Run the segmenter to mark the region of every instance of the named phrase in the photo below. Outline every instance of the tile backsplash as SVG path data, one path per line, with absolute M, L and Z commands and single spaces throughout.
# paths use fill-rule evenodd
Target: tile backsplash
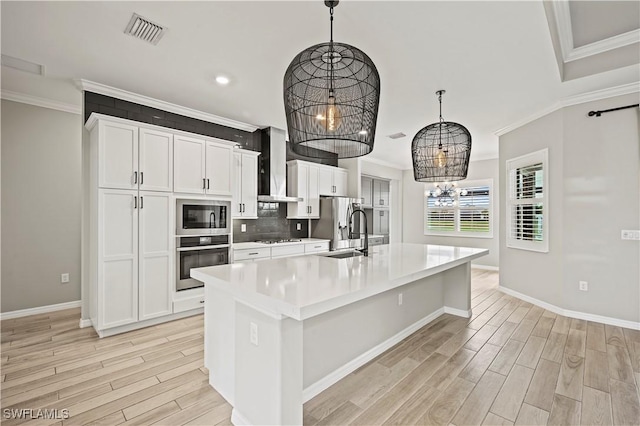
M 258 219 L 233 219 L 233 241 L 236 243 L 272 239 L 304 238 L 308 237 L 309 229 L 309 223 L 308 219 L 286 219 L 287 203 L 270 203 L 258 202 Z M 246 224 L 246 232 L 241 232 L 241 225 Z M 300 224 L 301 230 L 296 230 L 297 224 Z

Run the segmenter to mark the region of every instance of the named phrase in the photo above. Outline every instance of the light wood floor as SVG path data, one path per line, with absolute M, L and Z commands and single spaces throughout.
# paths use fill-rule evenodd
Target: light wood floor
M 497 273 L 473 271 L 473 316 L 470 320 L 444 315 L 311 400 L 304 405 L 305 424 L 494 424 L 640 424 L 640 407 L 638 385 L 640 378 L 640 332 L 562 317 L 497 291 Z M 2 423 L 8 425 L 26 423 L 25 419 L 5 419 L 8 409 L 48 409 L 68 410 L 70 418 L 64 421 L 39 419 L 28 424 L 121 424 L 206 425 L 229 424 L 231 407 L 207 384 L 207 375 L 203 365 L 203 317 L 198 316 L 99 340 L 92 329 L 78 329 L 79 310 L 75 309 L 53 313 L 2 321 L 1 374 Z

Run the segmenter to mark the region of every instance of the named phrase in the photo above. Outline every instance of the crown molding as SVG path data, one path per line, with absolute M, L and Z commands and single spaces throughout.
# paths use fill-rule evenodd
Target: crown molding
M 568 0 L 557 0 L 552 2 L 552 8 L 555 16 L 556 26 L 560 43 L 560 47 L 562 52 L 563 61 L 566 62 L 569 54 L 573 51 L 574 47 L 572 32 L 571 15 Z
M 82 108 L 78 106 L 45 98 L 7 90 L 2 90 L 0 93 L 0 98 L 6 100 L 32 105 L 61 111 L 74 114 L 81 114 Z
M 624 95 L 636 93 L 640 92 L 640 81 L 628 84 L 595 91 L 564 98 L 556 102 L 550 106 L 531 115 L 525 118 L 499 129 L 494 132 L 497 136 L 501 136 L 553 112 L 559 109 L 570 106 Z
M 190 108 L 149 97 L 98 83 L 82 79 L 75 79 L 75 83 L 78 88 L 83 91 L 88 91 L 104 95 L 155 108 L 181 115 L 249 132 L 254 132 L 259 128 L 258 126 L 230 119 Z
M 577 60 L 602 53 L 636 43 L 640 43 L 640 28 L 623 34 L 610 37 L 605 39 L 572 49 L 565 56 L 565 62 L 568 62 Z

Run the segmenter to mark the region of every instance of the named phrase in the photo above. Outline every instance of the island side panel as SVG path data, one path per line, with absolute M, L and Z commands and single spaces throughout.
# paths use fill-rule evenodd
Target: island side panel
M 234 404 L 235 382 L 235 309 L 236 303 L 234 298 L 228 293 L 220 290 L 211 285 L 205 285 L 204 343 L 204 365 L 209 371 L 209 384 L 213 387 L 232 405 Z
M 307 400 L 397 343 L 411 333 L 443 314 L 443 274 L 437 274 L 416 281 L 309 319 L 303 321 L 304 333 L 304 376 L 305 400 Z M 399 305 L 399 296 L 402 292 L 402 305 Z
M 470 261 L 461 265 L 443 272 L 444 282 L 444 300 L 445 312 L 467 318 L 470 318 L 472 314 L 471 309 L 471 280 Z
M 235 401 L 231 420 L 235 424 L 271 425 L 302 425 L 303 413 L 302 387 L 303 379 L 303 360 L 302 353 L 303 341 L 302 322 L 290 318 L 270 316 L 241 303 L 236 303 L 235 338 L 236 357 L 235 364 Z M 255 324 L 257 339 L 251 341 L 251 326 Z

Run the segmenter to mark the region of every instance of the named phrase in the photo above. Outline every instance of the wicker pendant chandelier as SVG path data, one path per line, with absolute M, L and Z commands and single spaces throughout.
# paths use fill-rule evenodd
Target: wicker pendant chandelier
M 373 149 L 378 111 L 380 91 L 380 80 L 378 72 L 372 60 L 362 51 L 350 45 L 333 41 L 333 9 L 339 2 L 325 0 L 325 4 L 330 10 L 330 20 L 331 34 L 330 41 L 312 46 L 299 53 L 291 62 L 284 76 L 284 100 L 290 146 L 293 152 L 306 157 L 321 158 L 352 158 L 369 154 Z
M 440 113 L 439 122 L 428 125 L 419 131 L 415 136 L 412 142 L 412 152 L 414 179 L 420 182 L 440 182 L 444 181 L 451 182 L 465 179 L 467 175 L 471 149 L 471 135 L 465 127 L 457 123 L 444 121 L 442 117 L 442 96 L 446 90 L 440 90 L 436 92 L 440 105 Z

